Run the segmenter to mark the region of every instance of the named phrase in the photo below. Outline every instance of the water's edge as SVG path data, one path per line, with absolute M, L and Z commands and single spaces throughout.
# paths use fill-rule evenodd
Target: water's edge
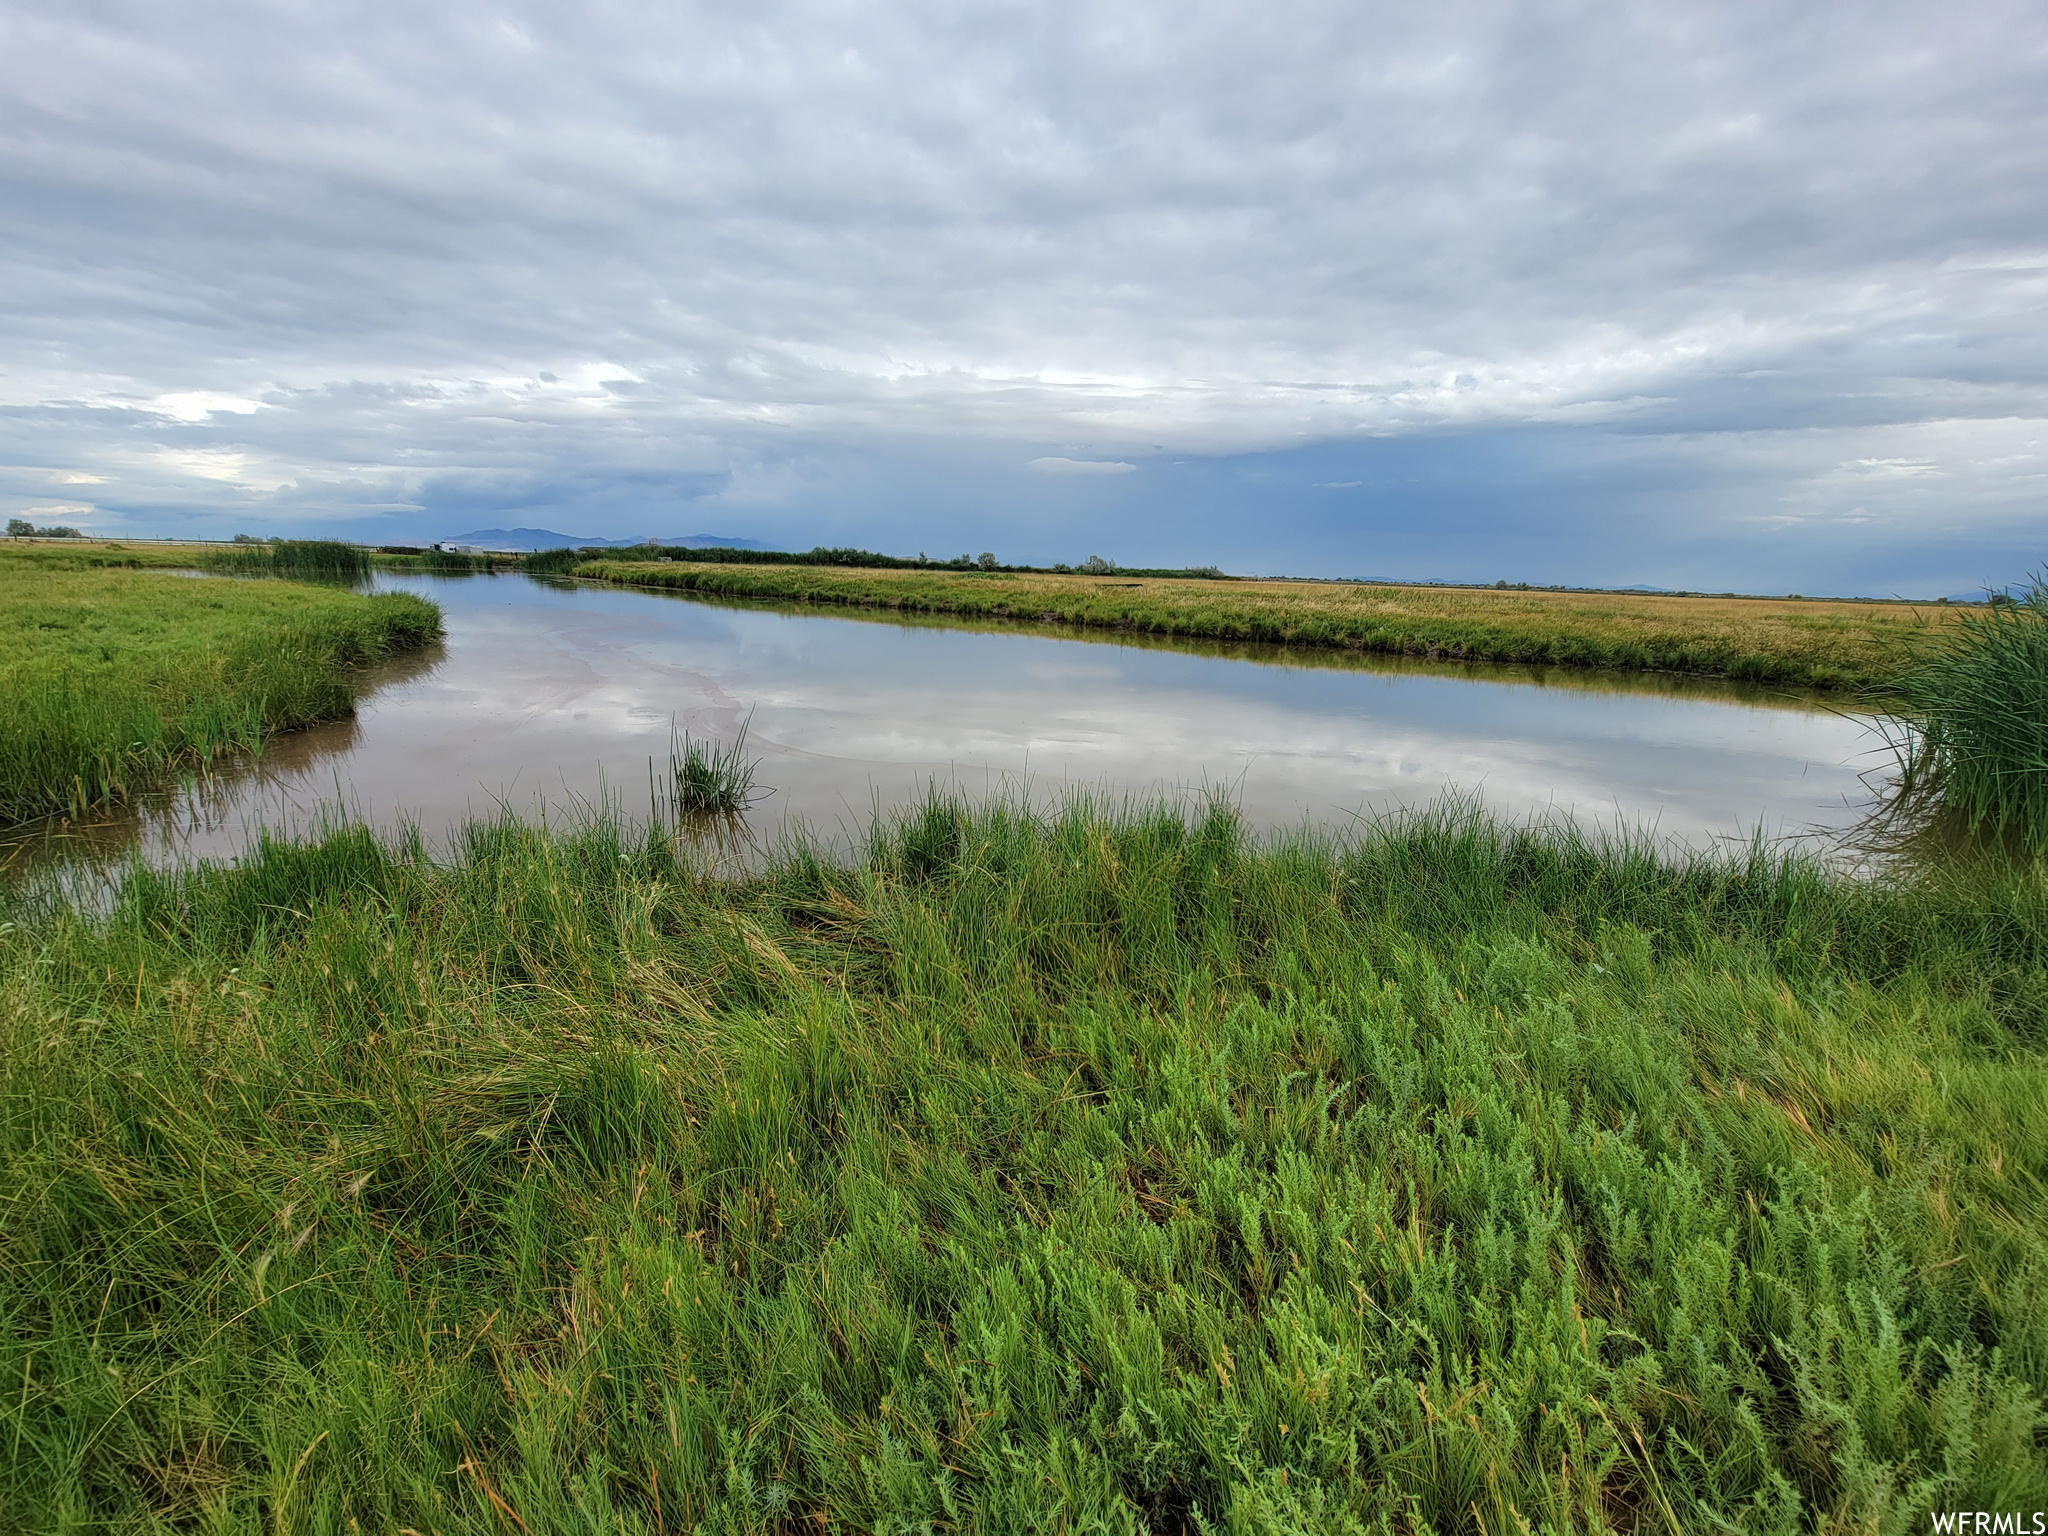
M 792 823 L 837 842 L 856 841 L 875 813 L 911 802 L 935 781 L 971 793 L 1152 795 L 1223 789 L 1265 830 L 1348 822 L 1458 792 L 1512 817 L 1559 814 L 1637 827 L 1692 845 L 1845 827 L 1867 800 L 1855 760 L 1873 744 L 1868 718 L 1812 694 L 1686 676 L 1406 658 L 1339 650 L 725 597 L 515 575 L 431 577 L 385 573 L 377 589 L 418 591 L 442 604 L 448 635 L 440 645 L 365 670 L 354 717 L 273 739 L 263 752 L 84 824 L 54 820 L 0 830 L 0 860 L 12 874 L 57 862 L 232 857 L 259 828 L 307 828 L 340 809 L 387 831 L 414 821 L 432 840 L 478 814 L 557 814 L 607 803 L 635 812 L 649 803 L 649 774 L 665 771 L 674 730 L 727 741 L 747 716 L 771 796 L 750 819 L 761 839 Z

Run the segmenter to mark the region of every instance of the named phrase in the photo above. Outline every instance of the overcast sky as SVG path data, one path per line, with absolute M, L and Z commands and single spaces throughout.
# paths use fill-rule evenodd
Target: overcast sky
M 316 533 L 408 541 L 519 523 L 593 536 L 708 534 L 1020 559 L 1222 564 L 1231 570 L 1938 595 L 2016 577 L 2048 556 L 2048 36 L 2038 3 L 1405 3 L 486 5 L 0 2 L 0 511 L 114 534 Z

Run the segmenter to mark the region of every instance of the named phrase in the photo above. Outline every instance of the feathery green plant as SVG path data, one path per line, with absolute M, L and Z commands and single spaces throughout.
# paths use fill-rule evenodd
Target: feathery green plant
M 799 845 L 744 884 L 707 880 L 667 836 L 476 824 L 446 865 L 347 827 L 315 842 L 264 841 L 238 867 L 131 875 L 105 914 L 21 899 L 0 927 L 0 1506 L 47 1530 L 790 1531 L 1915 1531 L 1930 1509 L 2048 1505 L 2042 1394 L 2048 1387 L 2048 886 L 2037 871 L 1853 885 L 1793 856 L 1666 862 L 1646 846 L 1503 828 L 1455 809 L 1330 841 L 1250 842 L 1228 807 L 966 806 L 935 794 L 844 868 Z

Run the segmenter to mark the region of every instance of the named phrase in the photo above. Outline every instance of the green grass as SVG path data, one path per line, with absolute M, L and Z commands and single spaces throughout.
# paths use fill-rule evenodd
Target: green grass
M 501 568 L 512 568 L 514 557 L 465 554 L 435 549 L 425 549 L 414 552 L 381 551 L 370 557 L 372 565 L 378 569 L 432 575 L 490 574 Z
M 730 597 L 872 607 L 963 618 L 1047 622 L 1153 635 L 1331 648 L 1452 660 L 1691 674 L 1786 686 L 1873 692 L 1892 690 L 1928 638 L 1953 621 L 1954 609 L 1889 603 L 1393 586 L 1289 581 L 1196 579 L 1121 572 L 1103 576 L 739 564 L 689 561 L 557 560 L 550 568 L 616 583 Z
M 204 764 L 223 753 L 257 749 L 266 735 L 345 715 L 353 708 L 353 671 L 360 665 L 440 633 L 438 610 L 410 594 L 368 596 L 292 583 L 199 580 L 125 569 L 56 568 L 0 550 L 0 822 L 118 802 L 171 773 Z
M 745 754 L 748 721 L 742 723 L 733 742 L 725 745 L 699 741 L 684 733 L 671 749 L 668 807 L 675 814 L 732 816 L 743 812 L 758 792 L 755 783 L 759 759 L 749 760 Z
M 323 540 L 277 540 L 265 545 L 209 551 L 201 561 L 202 568 L 225 575 L 268 576 L 307 581 L 348 583 L 366 579 L 371 573 L 371 557 L 365 549 L 344 542 Z
M 0 543 L 0 571 L 21 574 L 33 572 L 51 573 L 108 569 L 197 569 L 205 556 L 220 546 L 155 542 L 89 541 L 26 544 L 10 540 Z
M 445 865 L 346 828 L 317 843 L 264 843 L 238 868 L 130 876 L 106 913 L 22 902 L 1 928 L 0 1506 L 36 1530 L 377 1531 L 1917 1531 L 1930 1509 L 2046 1506 L 2048 889 L 2036 868 L 1854 886 L 1791 858 L 1681 864 L 1446 813 L 1332 842 L 1249 843 L 1226 807 L 1035 815 L 934 799 L 842 869 L 798 849 L 743 885 L 706 880 L 660 839 L 479 824 Z
M 520 562 L 520 569 L 531 575 L 566 575 L 577 565 L 591 558 L 589 553 L 570 548 L 561 548 L 536 551 L 523 556 Z
M 1976 835 L 2017 843 L 2034 855 L 2048 854 L 2048 587 L 2037 579 L 2024 600 L 1986 607 L 1961 619 L 1906 680 L 1902 697 L 1913 727 L 1902 739 L 1902 796 L 1908 813 Z

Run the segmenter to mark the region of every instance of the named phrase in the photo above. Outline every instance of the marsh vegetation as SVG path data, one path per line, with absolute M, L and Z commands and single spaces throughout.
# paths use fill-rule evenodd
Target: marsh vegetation
M 511 565 L 511 558 L 469 554 L 433 548 L 385 546 L 369 557 L 372 566 L 380 570 L 442 576 L 455 576 L 490 573 L 501 564 Z
M 758 790 L 744 725 L 729 745 L 678 733 L 652 824 L 472 821 L 442 849 L 354 824 L 257 840 L 235 865 L 126 870 L 90 901 L 31 885 L 0 892 L 0 1210 L 0 1507 L 53 1530 L 781 1531 L 804 1528 L 1129 1531 L 1908 1530 L 1931 1509 L 2048 1506 L 2048 867 L 2040 858 L 2043 599 L 1949 621 L 1909 677 L 1915 805 L 1997 833 L 1973 856 L 1845 876 L 1811 855 L 1763 844 L 1722 856 L 1495 819 L 1471 803 L 1277 838 L 1254 835 L 1231 800 L 1042 804 L 932 792 L 837 854 L 796 838 L 770 858 L 712 859 L 690 827 L 731 822 Z M 354 663 L 438 632 L 439 614 L 416 596 L 24 563 L 0 568 L 9 638 L 0 781 L 69 805 L 345 702 Z
M 743 564 L 737 556 L 712 562 L 691 551 L 686 560 L 557 559 L 554 569 L 603 581 L 727 596 L 891 608 L 912 612 L 1047 622 L 1200 639 L 1258 641 L 1460 660 L 1684 673 L 1809 688 L 1881 692 L 1896 687 L 1919 646 L 1953 620 L 1954 609 L 1901 604 L 1210 579 L 1119 571 L 1098 575 Z
M 2020 846 L 2031 856 L 2048 856 L 2048 586 L 2037 578 L 2021 600 L 1993 604 L 1960 617 L 1906 677 L 1902 693 L 1906 713 L 1895 735 L 1900 761 L 1896 819 Z
M 353 830 L 257 847 L 240 867 L 133 874 L 109 913 L 18 909 L 0 935 L 5 1157 L 16 1193 L 0 1213 L 2 1504 L 47 1512 L 46 1527 L 630 1531 L 795 1529 L 1122 1530 L 1909 1529 L 1928 1507 L 2033 1508 L 2048 1499 L 2041 1399 L 2048 1386 L 2047 891 L 2037 869 L 1859 885 L 1769 853 L 1685 863 L 1448 810 L 1336 839 L 1254 844 L 1225 804 L 1033 812 L 932 798 L 843 867 L 796 849 L 746 883 L 707 880 L 665 837 L 476 824 L 447 863 Z
M 760 760 L 747 756 L 747 738 L 750 721 L 742 721 L 731 743 L 700 740 L 685 733 L 673 736 L 664 797 L 671 815 L 733 815 L 743 812 L 762 791 L 756 783 Z
M 74 814 L 121 799 L 179 769 L 200 767 L 223 754 L 258 749 L 267 735 L 348 713 L 356 668 L 398 649 L 423 643 L 439 633 L 439 615 L 431 604 L 407 593 L 371 597 L 334 589 L 265 582 L 194 581 L 159 573 L 104 567 L 122 552 L 78 553 L 73 567 L 0 548 L 0 822 L 61 811 Z
M 218 574 L 251 577 L 263 577 L 347 584 L 367 580 L 372 568 L 370 553 L 358 546 L 340 541 L 316 540 L 277 540 L 209 551 L 201 558 L 201 568 Z

